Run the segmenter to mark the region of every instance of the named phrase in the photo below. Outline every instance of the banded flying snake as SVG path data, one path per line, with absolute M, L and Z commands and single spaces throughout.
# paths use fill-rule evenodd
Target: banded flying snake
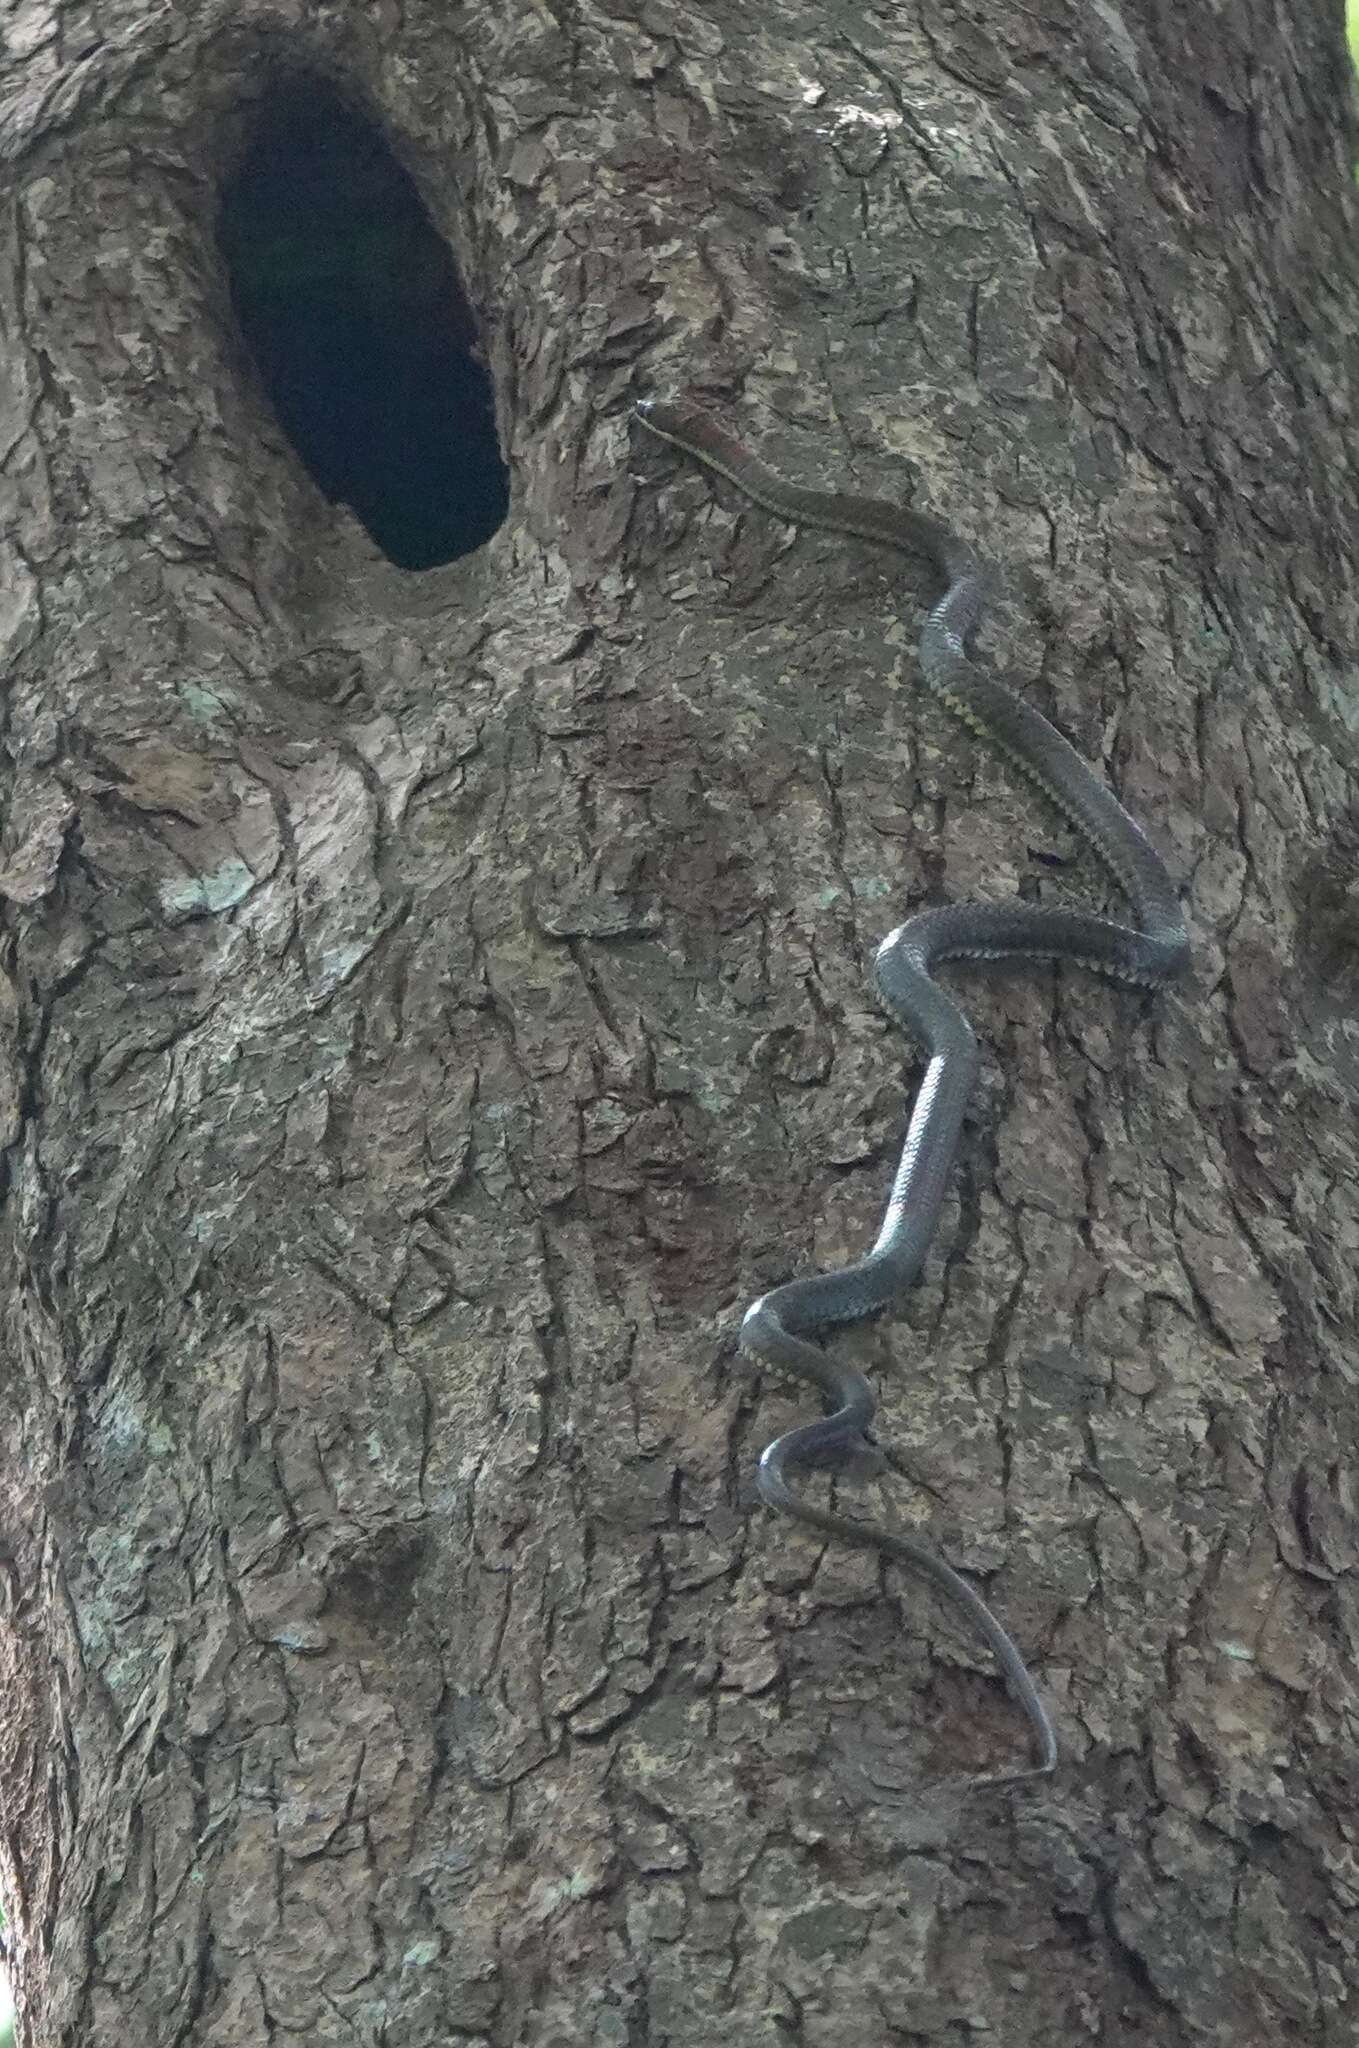
M 1077 910 L 966 904 L 922 911 L 889 933 L 876 952 L 876 977 L 882 1000 L 929 1052 L 885 1215 L 872 1251 L 844 1269 L 792 1280 L 755 1300 L 743 1319 L 740 1341 L 744 1352 L 811 1382 L 825 1398 L 824 1415 L 781 1435 L 762 1452 L 756 1484 L 766 1504 L 829 1536 L 873 1548 L 930 1579 L 968 1615 L 994 1654 L 1033 1731 L 1036 1765 L 975 1781 L 995 1785 L 1046 1775 L 1057 1763 L 1058 1745 L 1051 1719 L 1016 1645 L 975 1589 L 934 1552 L 914 1538 L 821 1509 L 793 1491 L 789 1476 L 799 1468 L 872 1463 L 876 1395 L 865 1377 L 808 1340 L 814 1333 L 881 1312 L 917 1278 L 935 1233 L 978 1068 L 977 1042 L 963 1012 L 932 978 L 936 965 L 955 959 L 1041 958 L 1071 960 L 1121 982 L 1157 987 L 1187 960 L 1188 940 L 1172 880 L 1145 834 L 1070 744 L 1042 715 L 972 662 L 966 646 L 984 607 L 984 580 L 977 556 L 939 520 L 881 500 L 793 485 L 776 475 L 702 411 L 689 404 L 646 402 L 635 413 L 648 432 L 674 445 L 778 518 L 926 557 L 946 578 L 946 590 L 927 615 L 918 648 L 923 679 L 952 713 L 1026 775 L 1067 817 L 1105 865 L 1133 907 L 1134 927 Z

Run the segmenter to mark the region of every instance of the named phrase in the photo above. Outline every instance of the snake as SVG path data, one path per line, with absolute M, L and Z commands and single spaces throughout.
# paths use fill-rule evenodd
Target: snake
M 1189 942 L 1172 878 L 1140 826 L 1063 735 L 1035 708 L 973 661 L 967 646 L 984 610 L 988 579 L 980 559 L 946 524 L 910 505 L 792 483 L 778 475 L 699 407 L 687 401 L 648 400 L 634 408 L 637 422 L 777 519 L 924 558 L 944 580 L 945 590 L 927 613 L 919 640 L 919 666 L 925 685 L 955 718 L 1014 767 L 1067 818 L 1125 895 L 1134 915 L 1130 925 L 1074 908 L 969 903 L 924 909 L 888 933 L 876 951 L 875 978 L 882 1002 L 928 1054 L 882 1222 L 870 1252 L 840 1269 L 792 1279 L 755 1299 L 740 1324 L 740 1348 L 749 1358 L 809 1382 L 823 1396 L 823 1415 L 778 1435 L 759 1458 L 756 1488 L 765 1505 L 832 1539 L 871 1548 L 929 1580 L 966 1615 L 990 1649 L 1032 1731 L 1033 1766 L 974 1779 L 973 1784 L 1014 1784 L 1048 1775 L 1058 1766 L 1059 1746 L 1050 1715 L 1017 1645 L 972 1585 L 928 1545 L 907 1534 L 821 1508 L 792 1484 L 799 1470 L 882 1474 L 887 1461 L 872 1434 L 877 1399 L 868 1379 L 812 1339 L 885 1310 L 917 1280 L 937 1229 L 980 1061 L 976 1037 L 962 1009 L 935 979 L 934 969 L 948 961 L 1054 960 L 1075 962 L 1121 984 L 1157 989 L 1184 968 Z

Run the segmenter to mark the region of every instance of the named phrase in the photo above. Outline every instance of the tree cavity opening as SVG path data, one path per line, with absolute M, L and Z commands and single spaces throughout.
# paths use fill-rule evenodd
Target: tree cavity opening
M 238 168 L 222 187 L 216 229 L 238 321 L 281 425 L 323 495 L 349 505 L 377 546 L 400 568 L 419 571 L 455 559 L 481 547 L 502 524 L 508 503 L 508 478 L 497 440 L 491 383 L 476 350 L 477 325 L 452 257 L 426 212 L 413 182 L 372 122 L 319 79 L 276 86 L 257 109 Z

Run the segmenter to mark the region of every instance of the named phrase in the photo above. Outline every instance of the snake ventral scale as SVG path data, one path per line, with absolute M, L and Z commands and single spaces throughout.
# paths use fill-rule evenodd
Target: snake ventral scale
M 703 412 L 687 403 L 639 404 L 635 417 L 649 433 L 679 449 L 778 519 L 838 533 L 930 560 L 947 586 L 925 619 L 919 648 L 922 677 L 950 712 L 1027 776 L 1071 821 L 1126 895 L 1136 919 L 1130 926 L 1078 910 L 967 904 L 923 911 L 889 933 L 877 950 L 876 977 L 883 1001 L 929 1055 L 878 1238 L 866 1256 L 841 1270 L 792 1280 L 755 1300 L 741 1324 L 741 1348 L 753 1357 L 811 1382 L 824 1398 L 822 1417 L 781 1434 L 762 1454 L 756 1484 L 766 1504 L 833 1538 L 875 1549 L 931 1580 L 967 1614 L 994 1654 L 1033 1731 L 1034 1767 L 973 1782 L 1012 1783 L 1050 1773 L 1059 1753 L 1051 1720 L 1016 1644 L 970 1584 L 925 1545 L 908 1536 L 817 1507 L 791 1484 L 798 1468 L 841 1469 L 874 1458 L 869 1432 L 877 1401 L 868 1379 L 810 1339 L 833 1326 L 856 1322 L 884 1309 L 917 1278 L 934 1236 L 977 1071 L 977 1041 L 962 1010 L 934 979 L 934 968 L 950 960 L 1028 958 L 1071 960 L 1124 983 L 1156 987 L 1183 967 L 1188 942 L 1174 887 L 1160 858 L 1135 821 L 1047 719 L 972 662 L 966 644 L 981 615 L 984 593 L 980 563 L 968 547 L 935 518 L 876 499 L 797 486 L 776 475 Z

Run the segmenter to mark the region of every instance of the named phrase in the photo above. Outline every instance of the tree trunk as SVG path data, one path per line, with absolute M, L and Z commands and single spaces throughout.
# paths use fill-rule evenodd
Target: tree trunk
M 18 0 L 3 85 L 6 787 L 4 853 L 3 1872 L 27 2048 L 114 2043 L 880 2048 L 899 2043 L 1340 2043 L 1355 2027 L 1359 1070 L 1359 619 L 1354 572 L 1359 225 L 1341 21 L 1307 3 L 788 5 L 333 7 L 176 6 L 106 23 Z M 888 1321 L 834 1338 L 880 1389 L 895 1513 L 980 1584 L 1032 1664 L 1065 1750 L 1056 1778 L 1004 1796 L 960 1789 L 1023 1758 L 1024 1725 L 985 1652 L 928 1587 L 768 1516 L 751 1490 L 760 1446 L 816 1402 L 741 1362 L 732 1337 L 747 1301 L 779 1278 L 852 1260 L 873 1241 L 921 1060 L 871 992 L 876 942 L 927 902 L 1103 896 L 1072 835 L 916 687 L 926 577 L 853 543 L 784 528 L 631 429 L 634 397 L 689 392 L 790 477 L 928 502 L 1001 571 L 981 655 L 1055 719 L 1148 829 L 1186 893 L 1192 972 L 1151 998 L 1063 969 L 955 978 L 986 1053 L 952 1205 L 921 1284 Z M 264 94 L 312 66 L 379 120 L 451 247 L 483 329 L 514 490 L 509 521 L 481 551 L 418 574 L 395 566 L 289 449 L 236 324 L 215 220 Z

